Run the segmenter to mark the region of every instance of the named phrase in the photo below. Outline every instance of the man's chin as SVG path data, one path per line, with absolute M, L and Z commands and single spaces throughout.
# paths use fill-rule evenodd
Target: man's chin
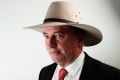
M 56 63 L 62 62 L 61 61 L 62 59 L 60 55 L 51 55 L 52 60 Z

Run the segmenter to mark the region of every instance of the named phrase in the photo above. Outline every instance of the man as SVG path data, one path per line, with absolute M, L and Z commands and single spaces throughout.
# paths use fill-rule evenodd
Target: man
M 53 64 L 47 66 L 42 69 L 39 76 L 39 80 L 120 80 L 120 70 L 117 69 L 113 67 L 103 63 L 88 56 L 83 50 L 83 46 L 92 46 L 97 44 L 101 42 L 102 40 L 102 33 L 96 28 L 92 26 L 85 24 L 82 23 L 79 9 L 74 5 L 68 2 L 64 1 L 56 1 L 51 4 L 49 8 L 45 19 L 43 24 L 41 24 L 33 26 L 27 27 L 29 28 L 43 33 L 45 40 L 46 46 L 50 56 L 54 62 Z

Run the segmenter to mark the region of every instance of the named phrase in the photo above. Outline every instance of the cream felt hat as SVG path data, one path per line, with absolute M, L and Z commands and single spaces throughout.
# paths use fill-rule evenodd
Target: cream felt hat
M 85 31 L 86 35 L 84 38 L 84 46 L 92 46 L 97 44 L 101 42 L 103 37 L 102 38 L 102 34 L 101 31 L 94 27 L 90 25 L 82 23 L 80 12 L 79 8 L 76 6 L 67 1 L 55 1 L 54 3 L 53 1 L 48 9 L 46 16 L 44 20 L 43 24 L 40 24 L 28 27 L 26 28 L 32 29 L 36 31 L 43 32 L 43 28 L 49 26 L 49 27 L 56 26 L 68 25 L 79 28 Z

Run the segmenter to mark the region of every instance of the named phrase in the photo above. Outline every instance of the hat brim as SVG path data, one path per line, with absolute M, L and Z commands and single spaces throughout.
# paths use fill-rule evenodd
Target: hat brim
M 93 26 L 84 24 L 73 23 L 69 23 L 55 22 L 52 22 L 48 23 L 40 24 L 36 25 L 27 27 L 24 29 L 31 29 L 39 32 L 43 32 L 43 28 L 49 26 L 49 27 L 56 26 L 68 25 L 79 28 L 83 30 L 84 30 L 86 35 L 85 34 L 83 45 L 86 46 L 92 46 L 97 44 L 101 42 L 103 37 L 101 31 Z

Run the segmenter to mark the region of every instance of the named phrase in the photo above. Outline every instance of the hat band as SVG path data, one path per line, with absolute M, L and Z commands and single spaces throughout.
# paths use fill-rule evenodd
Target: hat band
M 48 18 L 44 20 L 44 23 L 51 22 L 57 22 L 70 23 L 74 23 L 74 22 L 67 20 L 56 18 Z

